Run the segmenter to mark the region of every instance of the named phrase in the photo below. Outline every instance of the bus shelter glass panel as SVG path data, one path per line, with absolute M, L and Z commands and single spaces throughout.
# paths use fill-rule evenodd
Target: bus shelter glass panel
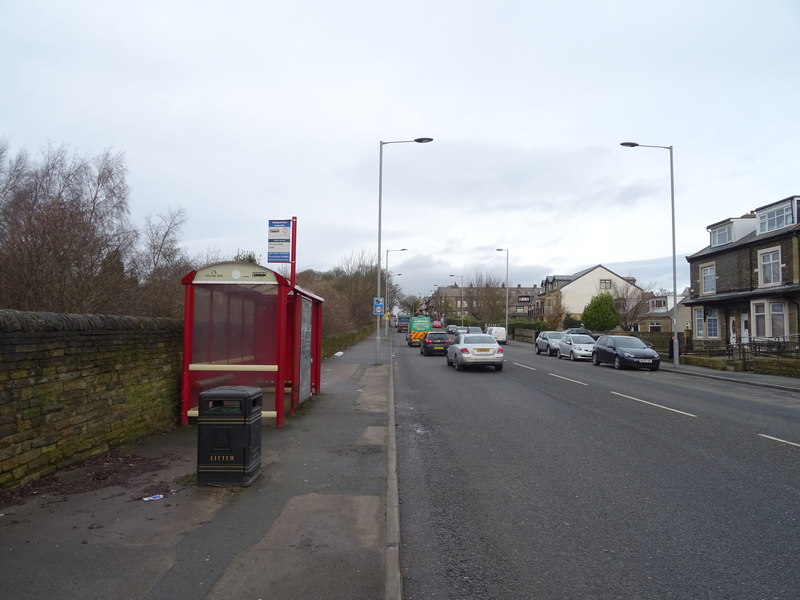
M 301 314 L 299 348 L 299 400 L 301 403 L 311 397 L 312 339 L 312 302 L 307 298 L 301 298 Z

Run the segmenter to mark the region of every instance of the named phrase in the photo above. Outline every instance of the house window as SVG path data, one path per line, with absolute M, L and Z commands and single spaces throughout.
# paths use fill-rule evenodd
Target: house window
M 711 247 L 720 246 L 726 244 L 730 242 L 732 238 L 731 233 L 732 227 L 730 223 L 724 226 L 711 231 Z
M 754 335 L 757 337 L 781 337 L 786 335 L 786 305 L 782 302 L 754 302 L 752 306 L 753 319 L 755 328 Z
M 777 285 L 781 283 L 781 271 L 780 248 L 772 248 L 759 252 L 759 282 L 761 286 Z
M 649 331 L 652 332 L 659 332 L 662 330 L 661 326 L 661 322 L 650 322 L 649 325 Z
M 716 292 L 716 282 L 715 265 L 711 264 L 700 267 L 701 283 L 701 293 L 706 294 L 711 294 Z
M 612 288 L 610 279 L 601 279 L 599 283 L 599 289 L 602 290 L 609 290 L 609 292 Z
M 694 335 L 699 338 L 704 337 L 704 316 L 702 308 L 694 309 L 694 314 L 695 324 Z
M 530 302 L 530 296 L 519 296 L 518 298 L 518 302 L 522 303 L 523 302 Z
M 781 337 L 786 335 L 785 322 L 785 307 L 783 303 L 772 302 L 774 303 L 770 303 L 770 315 L 771 335 L 774 337 Z
M 708 338 L 719 338 L 718 319 L 718 309 L 708 309 L 706 318 Z
M 785 204 L 759 215 L 759 233 L 764 233 L 776 230 L 790 225 L 794 223 L 791 204 Z

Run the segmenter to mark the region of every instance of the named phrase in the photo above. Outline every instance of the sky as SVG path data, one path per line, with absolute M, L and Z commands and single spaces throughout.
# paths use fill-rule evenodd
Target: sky
M 605 0 L 406 0 L 398 4 L 365 0 L 219 1 L 0 0 L 0 135 L 13 154 L 24 150 L 37 157 L 49 146 L 66 145 L 80 156 L 96 156 L 108 148 L 125 156 L 131 218 L 140 228 L 148 218 L 182 208 L 189 217 L 181 236 L 191 256 L 215 252 L 228 259 L 240 250 L 253 251 L 267 265 L 268 220 L 297 218 L 297 269 L 327 270 L 359 257 L 375 262 L 380 231 L 382 265 L 389 251 L 389 268 L 406 294 L 429 295 L 435 288 L 484 274 L 497 279 L 510 285 L 534 286 L 550 275 L 569 275 L 599 263 L 647 288 L 672 290 L 673 230 L 675 237 L 678 291 L 689 285 L 687 257 L 709 245 L 707 226 L 800 192 L 799 50 L 800 4 L 797 0 Z M 675 227 L 672 222 L 670 155 L 668 148 L 621 148 L 621 141 L 673 148 Z M 380 150 L 383 155 L 380 229 L 378 219 Z M 431 136 L 432 143 L 379 144 Z

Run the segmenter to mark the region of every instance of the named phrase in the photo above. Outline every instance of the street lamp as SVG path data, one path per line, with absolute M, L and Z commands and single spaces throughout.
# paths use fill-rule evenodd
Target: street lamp
M 389 253 L 394 251 L 396 252 L 407 251 L 406 247 L 401 249 L 396 249 L 386 250 L 386 269 L 385 284 L 386 300 L 384 304 L 386 314 L 384 315 L 385 329 L 384 339 L 388 339 L 389 313 L 393 307 L 389 304 Z
M 449 277 L 461 277 L 461 287 L 460 285 L 461 293 L 460 311 L 461 321 L 461 327 L 464 323 L 464 302 L 463 289 L 464 275 L 458 275 L 450 274 Z
M 381 298 L 381 242 L 382 220 L 382 183 L 383 161 L 383 149 L 384 145 L 400 143 L 427 143 L 433 141 L 433 138 L 421 137 L 412 140 L 384 141 L 379 141 L 379 176 L 378 219 L 377 257 L 376 290 L 376 298 Z M 381 364 L 380 359 L 380 328 L 381 314 L 376 314 L 376 334 L 375 365 Z
M 505 324 L 506 334 L 508 337 L 508 322 L 509 300 L 509 249 L 505 248 L 497 248 L 496 250 L 499 252 L 506 251 L 506 277 L 505 286 L 506 290 L 505 307 Z
M 673 154 L 673 146 L 646 145 L 633 142 L 622 142 L 621 146 L 633 148 L 634 147 L 657 148 L 669 150 L 670 164 L 671 206 L 672 234 L 672 253 L 673 285 L 673 308 L 672 329 L 674 336 L 672 343 L 673 357 L 673 364 L 676 369 L 679 365 L 679 345 L 677 325 L 677 313 L 678 309 L 677 292 L 677 273 L 675 225 L 675 206 L 674 183 Z

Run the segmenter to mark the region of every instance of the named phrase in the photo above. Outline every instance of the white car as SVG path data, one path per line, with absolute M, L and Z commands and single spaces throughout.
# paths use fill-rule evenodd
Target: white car
M 486 329 L 486 334 L 490 335 L 500 344 L 505 344 L 507 341 L 507 333 L 504 327 L 491 326 Z
M 558 358 L 567 357 L 573 361 L 581 359 L 591 360 L 595 343 L 595 339 L 588 335 L 584 334 L 565 334 L 559 341 L 559 348 L 557 354 Z
M 493 366 L 496 371 L 502 371 L 504 363 L 504 350 L 493 337 L 487 334 L 468 334 L 460 334 L 455 343 L 448 347 L 446 356 L 447 366 L 455 366 L 457 371 L 462 371 L 466 366 L 481 365 Z

